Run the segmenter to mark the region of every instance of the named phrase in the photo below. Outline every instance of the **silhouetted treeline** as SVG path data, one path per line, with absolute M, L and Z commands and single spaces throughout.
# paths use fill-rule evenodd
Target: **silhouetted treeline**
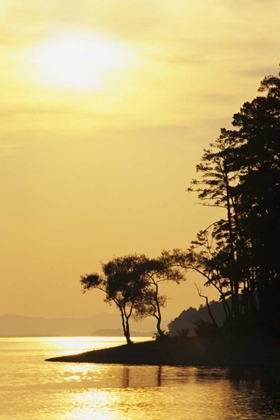
M 261 83 L 259 90 L 262 95 L 249 102 L 245 102 L 239 112 L 233 115 L 232 130 L 223 128 L 217 140 L 204 150 L 200 163 L 196 167 L 200 178 L 192 180 L 189 192 L 196 192 L 203 206 L 224 207 L 224 217 L 199 232 L 196 239 L 187 250 L 175 249 L 171 251 L 165 251 L 157 258 L 149 258 L 144 255 L 131 255 L 115 258 L 102 266 L 102 274 L 94 273 L 80 277 L 84 292 L 91 289 L 98 289 L 104 292 L 106 302 L 115 304 L 120 313 L 123 330 L 127 343 L 131 343 L 129 324 L 130 318 L 140 319 L 151 315 L 156 319 L 157 335 L 164 338 L 165 334 L 161 327 L 161 309 L 165 306 L 166 296 L 159 294 L 159 284 L 164 281 L 171 281 L 178 283 L 184 279 L 184 271 L 196 271 L 204 277 L 206 286 L 214 287 L 219 293 L 225 319 L 222 331 L 237 334 L 245 334 L 262 331 L 275 335 L 280 335 L 280 73 L 276 76 L 268 76 Z M 202 295 L 198 288 L 199 295 L 205 299 L 206 306 L 212 325 L 203 320 L 195 325 L 201 334 L 218 331 L 220 326 L 213 313 L 214 306 L 209 304 L 207 296 Z
M 259 91 L 263 94 L 244 104 L 238 113 L 234 114 L 232 124 L 234 129 L 228 130 L 223 128 L 218 139 L 203 151 L 201 161 L 196 168 L 200 178 L 192 180 L 189 191 L 196 192 L 203 205 L 221 207 L 225 208 L 225 216 L 197 234 L 197 238 L 187 251 L 174 250 L 172 254 L 175 262 L 188 270 L 195 270 L 204 276 L 206 285 L 216 288 L 220 295 L 220 299 L 223 304 L 227 325 L 237 331 L 264 330 L 277 335 L 280 333 L 280 72 L 277 76 L 268 76 L 261 83 Z M 231 298 L 230 304 L 227 297 Z

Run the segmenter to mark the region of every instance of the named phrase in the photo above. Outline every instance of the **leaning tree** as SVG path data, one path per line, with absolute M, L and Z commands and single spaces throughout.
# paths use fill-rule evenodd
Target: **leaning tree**
M 143 299 L 138 300 L 135 307 L 135 319 L 144 318 L 148 316 L 152 316 L 156 318 L 156 323 L 157 333 L 159 337 L 164 337 L 164 332 L 161 325 L 162 321 L 162 313 L 161 309 L 165 307 L 167 296 L 160 294 L 160 283 L 172 282 L 178 284 L 185 279 L 184 274 L 181 270 L 174 266 L 172 259 L 169 258 L 167 254 L 163 253 L 157 258 L 150 258 L 143 256 L 138 267 L 138 271 L 141 277 L 144 281 L 146 285 L 144 292 Z
M 142 256 L 132 255 L 123 257 L 115 258 L 105 264 L 102 264 L 102 268 L 103 274 L 94 273 L 81 276 L 80 281 L 83 287 L 83 292 L 94 289 L 98 289 L 105 293 L 105 302 L 110 304 L 114 303 L 120 312 L 123 331 L 125 337 L 128 345 L 132 343 L 130 336 L 130 327 L 129 322 L 132 316 L 135 306 L 143 297 L 145 289 L 147 285 L 145 278 L 140 276 L 137 270 L 138 265 L 142 258 Z
M 161 310 L 165 306 L 167 297 L 161 294 L 159 285 L 163 282 L 170 281 L 178 283 L 184 279 L 184 274 L 179 269 L 172 267 L 172 261 L 163 255 L 157 258 L 150 258 L 144 255 L 130 255 L 122 257 L 116 258 L 102 265 L 103 275 L 97 273 L 87 274 L 80 279 L 84 292 L 93 289 L 99 289 L 105 293 L 105 302 L 114 303 L 120 312 L 124 335 L 129 345 L 131 343 L 129 322 L 132 317 L 137 320 L 152 316 L 156 318 L 156 326 L 158 335 L 163 337 L 164 333 L 161 326 L 162 318 L 162 314 Z

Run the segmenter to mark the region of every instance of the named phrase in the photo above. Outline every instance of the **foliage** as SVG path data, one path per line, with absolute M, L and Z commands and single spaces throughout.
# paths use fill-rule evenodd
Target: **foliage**
M 190 328 L 186 327 L 184 328 L 182 328 L 179 330 L 174 334 L 172 334 L 172 338 L 177 339 L 184 339 L 189 337 L 190 335 Z
M 120 312 L 123 330 L 128 344 L 131 344 L 129 320 L 133 317 L 138 320 L 150 316 L 156 317 L 157 322 L 157 334 L 164 337 L 164 332 L 161 328 L 161 323 L 162 319 L 161 310 L 166 304 L 166 296 L 159 294 L 159 283 L 165 281 L 173 281 L 178 283 L 185 278 L 179 269 L 173 268 L 169 259 L 162 257 L 152 259 L 142 255 L 129 255 L 124 257 L 115 258 L 102 266 L 103 276 L 97 273 L 87 274 L 81 277 L 80 281 L 83 287 L 83 292 L 93 289 L 99 289 L 105 293 L 105 302 L 115 304 Z
M 160 336 L 164 336 L 164 332 L 161 327 L 162 316 L 161 312 L 161 308 L 165 307 L 167 297 L 164 295 L 160 295 L 159 290 L 159 286 L 161 282 L 171 281 L 178 284 L 184 280 L 184 275 L 181 270 L 174 268 L 172 260 L 165 255 L 162 254 L 159 258 L 155 259 L 145 258 L 140 268 L 141 274 L 149 286 L 144 289 L 143 299 L 136 301 L 134 318 L 139 319 L 149 316 L 152 316 L 156 318 L 157 324 L 156 322 L 157 333 Z
M 182 270 L 199 272 L 204 278 L 206 286 L 214 287 L 219 293 L 224 308 L 227 326 L 241 326 L 242 319 L 254 320 L 254 328 L 280 334 L 280 153 L 280 73 L 276 76 L 266 76 L 259 87 L 260 95 L 250 102 L 245 102 L 238 113 L 234 114 L 231 130 L 222 128 L 220 136 L 203 151 L 201 161 L 196 167 L 199 177 L 192 180 L 188 191 L 196 193 L 202 205 L 224 208 L 224 217 L 199 232 L 196 239 L 187 250 L 163 251 L 159 258 L 149 258 L 144 255 L 131 255 L 115 259 L 102 266 L 103 276 L 95 273 L 81 277 L 81 281 L 84 291 L 94 288 L 102 290 L 105 294 L 105 301 L 109 303 L 114 302 L 120 311 L 124 333 L 130 343 L 129 318 L 141 319 L 147 316 L 156 317 L 158 336 L 166 336 L 161 327 L 161 309 L 166 305 L 166 296 L 159 294 L 160 282 L 171 281 L 178 283 L 184 279 Z M 211 330 L 209 325 L 201 321 L 197 326 L 199 335 Z M 207 308 L 211 310 L 207 297 L 198 292 L 206 300 Z M 210 315 L 214 325 L 216 320 Z
M 102 265 L 103 276 L 95 273 L 89 275 L 81 276 L 80 281 L 83 287 L 84 292 L 91 289 L 99 289 L 105 293 L 105 302 L 111 303 L 115 303 L 120 312 L 124 335 L 129 345 L 131 343 L 129 322 L 136 304 L 142 297 L 144 289 L 147 285 L 144 278 L 139 275 L 138 265 L 142 260 L 144 256 L 130 255 L 125 257 L 115 258 L 107 263 Z
M 213 323 L 200 319 L 196 321 L 195 324 L 194 330 L 197 337 L 202 338 L 207 338 L 216 336 L 219 334 L 219 330 L 215 327 Z
M 160 332 L 162 333 L 156 332 L 153 337 L 156 341 L 163 340 L 171 339 L 171 333 L 169 331 L 163 330 Z
M 239 112 L 233 116 L 233 130 L 223 128 L 218 139 L 203 151 L 201 161 L 196 168 L 201 177 L 193 180 L 188 191 L 197 193 L 202 205 L 221 207 L 225 209 L 225 216 L 197 234 L 197 238 L 186 251 L 176 250 L 169 254 L 177 265 L 187 270 L 195 270 L 205 277 L 205 285 L 214 287 L 220 292 L 220 298 L 223 302 L 227 319 L 237 319 L 244 314 L 256 315 L 259 321 L 257 328 L 280 332 L 280 213 L 280 74 L 276 76 L 268 76 L 262 81 L 259 91 L 263 94 L 250 102 L 245 102 Z M 229 307 L 227 297 L 231 298 Z

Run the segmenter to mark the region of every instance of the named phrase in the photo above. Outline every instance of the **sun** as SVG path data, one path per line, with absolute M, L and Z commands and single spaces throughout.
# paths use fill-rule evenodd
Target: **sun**
M 48 85 L 53 87 L 77 90 L 92 90 L 101 89 L 107 81 L 116 78 L 121 71 L 128 65 L 129 59 L 129 48 L 123 44 L 99 35 L 70 32 L 57 35 L 42 42 L 32 49 L 30 55 L 31 61 L 36 67 L 37 72 L 41 80 Z

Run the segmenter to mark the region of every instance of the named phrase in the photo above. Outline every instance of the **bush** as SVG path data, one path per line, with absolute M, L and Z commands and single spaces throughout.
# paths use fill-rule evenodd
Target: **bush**
M 190 333 L 190 330 L 187 326 L 186 328 L 182 328 L 174 334 L 172 334 L 172 338 L 177 339 L 184 339 L 189 337 Z
M 170 339 L 171 338 L 171 334 L 170 331 L 163 330 L 163 335 L 159 334 L 158 332 L 154 333 L 154 334 L 153 338 L 157 341 L 158 340 L 166 339 Z
M 200 319 L 195 322 L 195 324 L 194 331 L 197 337 L 201 338 L 205 338 L 217 336 L 219 334 L 219 330 L 216 328 L 214 324 L 208 321 L 205 321 L 201 319 Z

